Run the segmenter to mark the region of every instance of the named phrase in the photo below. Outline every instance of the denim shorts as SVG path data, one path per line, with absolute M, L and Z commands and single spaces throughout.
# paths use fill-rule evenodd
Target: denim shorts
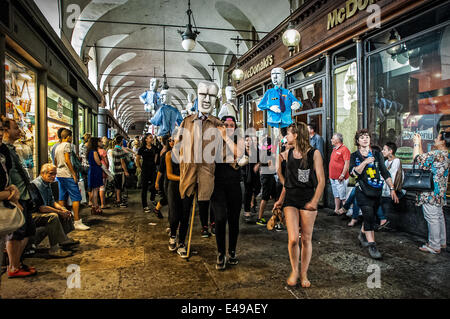
M 66 178 L 58 177 L 57 179 L 59 187 L 59 200 L 62 201 L 67 201 L 69 195 L 72 201 L 72 202 L 81 201 L 82 199 L 80 191 L 77 182 L 76 184 L 73 178 Z

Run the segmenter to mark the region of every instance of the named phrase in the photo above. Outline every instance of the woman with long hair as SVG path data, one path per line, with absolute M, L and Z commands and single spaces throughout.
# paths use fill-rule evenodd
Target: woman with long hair
M 103 182 L 103 172 L 101 166 L 102 164 L 100 156 L 98 152 L 99 147 L 103 147 L 101 140 L 97 137 L 91 137 L 87 144 L 87 156 L 89 165 L 88 176 L 88 186 L 92 191 L 92 200 L 93 204 L 91 210 L 92 208 L 92 214 L 102 214 L 102 209 L 98 207 L 98 199 L 99 191 L 100 187 L 104 185 Z
M 211 208 L 214 213 L 216 226 L 215 229 L 218 254 L 216 264 L 216 270 L 224 270 L 226 267 L 226 262 L 231 265 L 238 265 L 238 259 L 236 253 L 236 249 L 239 230 L 239 220 L 242 203 L 242 196 L 240 184 L 241 176 L 240 170 L 237 161 L 244 153 L 244 143 L 243 139 L 235 135 L 236 126 L 236 120 L 231 116 L 226 116 L 222 118 L 225 127 L 218 127 L 222 134 L 224 154 L 223 152 L 222 162 L 216 164 L 215 169 L 214 190 L 211 197 Z M 228 261 L 225 256 L 226 250 L 226 227 L 228 223 Z M 227 158 L 228 154 L 233 155 L 228 161 Z
M 287 285 L 296 287 L 299 277 L 302 287 L 309 288 L 311 284 L 307 277 L 307 273 L 312 254 L 312 236 L 314 224 L 317 214 L 317 207 L 325 186 L 325 178 L 322 157 L 320 151 L 310 146 L 308 126 L 304 123 L 292 123 L 288 128 L 286 137 L 288 144 L 294 147 L 283 152 L 283 157 L 287 158 L 286 173 L 283 189 L 279 199 L 274 205 L 274 209 L 282 208 L 285 216 L 288 235 L 288 247 L 292 271 L 287 281 Z M 299 257 L 300 253 L 299 242 L 299 221 L 301 224 L 301 269 L 299 273 Z
M 372 148 L 370 134 L 367 129 L 361 129 L 355 133 L 355 144 L 359 149 L 351 154 L 349 171 L 352 176 L 356 177 L 357 181 L 356 192 L 356 200 L 362 212 L 363 218 L 363 224 L 358 239 L 363 247 L 368 247 L 369 255 L 374 259 L 379 259 L 382 257 L 376 246 L 374 234 L 376 223 L 376 214 L 381 203 L 383 184 L 382 177 L 389 187 L 391 197 L 394 203 L 398 203 L 398 199 L 394 187 L 391 176 L 386 167 L 382 153 Z

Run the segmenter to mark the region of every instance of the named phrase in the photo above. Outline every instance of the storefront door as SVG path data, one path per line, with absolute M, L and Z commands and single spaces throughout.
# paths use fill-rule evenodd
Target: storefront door
M 303 122 L 308 124 L 312 123 L 315 124 L 316 129 L 316 133 L 326 139 L 325 110 L 324 104 L 325 96 L 324 94 L 325 90 L 325 85 L 326 77 L 321 77 L 309 81 L 307 80 L 299 84 L 299 86 L 291 90 L 296 98 L 301 101 L 303 105 L 301 109 L 293 113 L 294 120 L 297 122 Z

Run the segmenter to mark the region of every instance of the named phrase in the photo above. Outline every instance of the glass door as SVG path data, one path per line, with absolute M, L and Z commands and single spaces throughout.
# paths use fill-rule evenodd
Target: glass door
M 313 123 L 316 127 L 316 133 L 323 137 L 322 138 L 326 137 L 325 110 L 324 106 L 325 104 L 325 77 L 321 77 L 309 81 L 307 80 L 299 84 L 299 86 L 291 89 L 295 97 L 302 103 L 302 107 L 298 110 L 293 112 L 293 117 L 296 122 L 303 122 L 307 124 Z

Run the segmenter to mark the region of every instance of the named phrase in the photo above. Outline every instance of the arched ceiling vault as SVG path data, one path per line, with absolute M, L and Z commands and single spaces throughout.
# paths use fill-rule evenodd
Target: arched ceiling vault
M 211 64 L 228 65 L 236 53 L 236 44 L 231 38 L 260 39 L 289 15 L 289 0 L 280 1 L 264 0 L 191 0 L 191 8 L 196 24 L 200 31 L 194 53 L 184 52 L 181 46 L 181 38 L 177 30 L 183 30 L 187 22 L 187 0 L 72 0 L 62 2 L 63 22 L 72 13 L 66 9 L 71 4 L 79 5 L 81 14 L 73 29 L 63 26 L 63 32 L 69 39 L 76 52 L 82 57 L 95 47 L 97 59 L 98 86 L 102 92 L 109 91 L 110 102 L 114 104 L 114 114 L 122 118 L 122 124 L 126 118 L 135 122 L 148 120 L 148 114 L 144 112 L 144 107 L 137 98 L 148 88 L 150 77 L 167 74 L 169 86 L 173 94 L 172 104 L 180 109 L 185 107 L 187 94 L 196 92 L 197 85 L 202 79 L 209 80 L 213 77 Z M 214 80 L 222 88 L 227 85 L 227 77 L 224 73 L 225 67 L 215 67 Z M 244 54 L 252 45 L 252 41 L 243 41 L 239 48 L 239 53 Z M 160 77 L 160 87 L 164 83 Z M 167 52 L 163 52 L 164 45 Z

